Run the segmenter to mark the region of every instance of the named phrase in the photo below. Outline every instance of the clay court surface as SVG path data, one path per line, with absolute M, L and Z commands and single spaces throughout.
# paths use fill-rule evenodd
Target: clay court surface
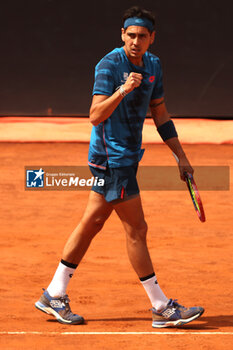
M 148 242 L 159 282 L 168 297 L 177 298 L 181 304 L 189 306 L 199 305 L 204 306 L 206 311 L 201 318 L 190 324 L 178 329 L 166 329 L 158 330 L 151 327 L 150 303 L 127 258 L 124 232 L 118 217 L 113 213 L 101 232 L 92 243 L 91 247 L 70 283 L 68 292 L 71 299 L 72 310 L 84 316 L 87 324 L 79 326 L 66 326 L 58 323 L 51 317 L 35 309 L 34 304 L 42 293 L 42 287 L 46 288 L 59 262 L 64 243 L 82 216 L 88 196 L 88 192 L 72 191 L 24 191 L 25 177 L 24 166 L 33 165 L 86 165 L 88 145 L 79 143 L 0 143 L 1 163 L 1 261 L 0 266 L 1 286 L 0 348 L 5 350 L 26 349 L 115 349 L 164 349 L 233 349 L 233 307 L 232 300 L 233 280 L 232 254 L 233 234 L 232 174 L 230 191 L 202 191 L 202 197 L 208 222 L 203 224 L 198 220 L 187 192 L 149 191 L 141 192 L 146 219 L 149 225 Z M 183 145 L 192 165 L 229 165 L 233 170 L 233 145 Z M 175 165 L 175 161 L 165 145 L 147 145 L 141 165 Z

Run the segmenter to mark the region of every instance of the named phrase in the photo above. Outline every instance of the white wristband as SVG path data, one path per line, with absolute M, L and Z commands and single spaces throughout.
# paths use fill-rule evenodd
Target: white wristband
M 127 95 L 126 90 L 125 92 L 124 88 L 122 84 L 119 89 L 121 95 L 124 97 Z

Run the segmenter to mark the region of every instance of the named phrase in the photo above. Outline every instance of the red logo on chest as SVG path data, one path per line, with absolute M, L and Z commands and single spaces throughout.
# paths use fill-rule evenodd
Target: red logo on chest
M 150 76 L 149 78 L 149 82 L 152 83 L 154 82 L 155 78 L 155 76 Z

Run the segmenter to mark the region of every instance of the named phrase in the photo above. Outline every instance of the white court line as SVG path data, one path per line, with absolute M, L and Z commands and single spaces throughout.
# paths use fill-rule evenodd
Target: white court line
M 233 332 L 193 332 L 195 331 L 189 332 L 190 331 L 182 332 L 158 332 L 106 332 L 53 332 L 31 331 L 11 331 L 13 332 L 7 331 L 2 331 L 1 330 L 0 335 L 233 335 Z

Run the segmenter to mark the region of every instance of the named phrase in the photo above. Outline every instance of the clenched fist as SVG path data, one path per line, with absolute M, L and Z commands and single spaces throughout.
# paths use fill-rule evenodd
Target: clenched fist
M 142 74 L 133 72 L 131 72 L 126 81 L 124 85 L 123 86 L 124 89 L 127 94 L 132 91 L 136 88 L 140 86 L 141 83 L 143 78 Z

